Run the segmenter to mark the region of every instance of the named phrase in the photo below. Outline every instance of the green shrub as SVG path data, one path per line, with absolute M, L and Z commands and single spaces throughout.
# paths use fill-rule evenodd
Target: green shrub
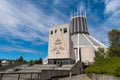
M 117 76 L 120 76 L 120 67 L 118 67 L 117 69 L 116 67 L 115 74 L 113 75 Z
M 87 68 L 86 69 L 85 71 L 88 73 L 91 73 L 104 74 L 117 76 L 120 76 L 120 57 L 114 57 L 106 59 L 105 57 L 105 59 L 101 57 L 100 57 L 96 59 L 95 63 Z
M 0 64 L 0 68 L 2 66 L 1 62 Z

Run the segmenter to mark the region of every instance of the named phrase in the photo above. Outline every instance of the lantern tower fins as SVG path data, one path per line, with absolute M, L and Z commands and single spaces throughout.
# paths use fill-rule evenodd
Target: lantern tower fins
M 79 11 L 81 12 L 75 11 L 73 11 L 73 14 L 70 21 L 71 33 L 72 35 L 78 33 L 82 33 L 89 34 L 87 24 L 86 12 L 81 10 Z

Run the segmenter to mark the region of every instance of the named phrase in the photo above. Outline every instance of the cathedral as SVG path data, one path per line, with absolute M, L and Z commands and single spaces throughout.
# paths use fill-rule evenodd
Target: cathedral
M 70 22 L 69 24 L 65 24 L 56 26 L 50 28 L 49 35 L 49 40 L 48 44 L 49 42 L 48 49 L 48 55 L 46 59 L 44 60 L 44 64 L 73 64 L 79 61 L 80 61 L 85 65 L 89 65 L 93 63 L 94 61 L 95 55 L 95 51 L 97 51 L 99 47 L 100 48 L 104 48 L 106 51 L 107 47 L 107 46 L 103 44 L 102 43 L 91 36 L 88 29 L 87 22 L 86 14 L 84 13 L 85 14 L 80 14 L 74 15 L 71 17 Z
M 79 75 L 83 73 L 86 67 L 94 63 L 94 59 L 96 55 L 95 53 L 98 49 L 99 48 L 104 48 L 106 51 L 107 47 L 108 46 L 106 46 L 91 36 L 88 29 L 87 23 L 87 19 L 84 13 L 83 16 L 81 13 L 80 15 L 76 14 L 78 15 L 73 15 L 70 20 L 70 23 L 68 24 L 64 24 L 56 26 L 51 27 L 49 31 L 48 54 L 48 56 L 43 60 L 43 64 L 45 65 L 31 64 L 33 65 L 23 64 L 11 65 L 11 66 L 6 68 L 6 67 L 3 66 L 3 69 L 1 66 L 1 71 L 4 71 L 0 73 L 0 80 L 39 80 L 61 80 L 62 76 L 64 78 L 69 76 L 69 78 L 67 78 L 72 80 L 72 76 L 76 75 L 78 76 L 76 77 L 80 79 Z

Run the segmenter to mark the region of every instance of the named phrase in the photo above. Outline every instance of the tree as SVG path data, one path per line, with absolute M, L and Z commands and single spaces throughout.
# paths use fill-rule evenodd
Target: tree
M 95 51 L 96 57 L 95 56 L 95 61 L 102 61 L 100 60 L 104 59 L 108 57 L 108 55 L 105 50 L 104 48 L 99 48 L 97 49 L 99 50 Z
M 0 68 L 2 66 L 1 62 L 0 64 Z
M 42 64 L 43 62 L 41 58 L 39 60 L 35 60 L 34 63 L 37 64 Z
M 36 64 L 39 64 L 39 61 L 38 60 L 34 60 L 35 65 Z
M 96 53 L 96 57 L 105 57 L 106 55 L 105 49 L 103 48 L 98 48 L 98 50 L 94 53 Z
M 29 65 L 33 65 L 34 64 L 32 58 L 29 62 Z
M 18 62 L 24 62 L 24 60 L 22 56 L 20 56 L 20 59 L 19 57 Z
M 0 60 L 0 68 L 2 65 L 2 60 Z
M 10 60 L 9 63 L 9 65 L 13 64 L 13 60 Z
M 39 59 L 39 64 L 42 64 L 43 62 L 42 58 Z
M 114 29 L 108 32 L 108 36 L 110 44 L 110 46 L 108 50 L 109 56 L 116 56 L 120 57 L 120 30 Z
M 22 56 L 21 56 L 14 62 L 17 63 L 21 63 L 26 62 Z

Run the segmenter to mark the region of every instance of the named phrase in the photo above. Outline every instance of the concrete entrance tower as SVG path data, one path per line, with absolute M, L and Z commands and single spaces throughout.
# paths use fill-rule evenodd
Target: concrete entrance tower
M 65 25 L 60 25 L 55 27 L 51 27 L 49 33 L 49 42 L 48 57 L 48 64 L 61 64 L 59 63 L 64 64 L 73 64 L 75 61 L 75 57 L 73 47 L 73 45 L 71 41 L 71 37 L 70 33 L 69 26 L 68 24 L 63 24 Z

